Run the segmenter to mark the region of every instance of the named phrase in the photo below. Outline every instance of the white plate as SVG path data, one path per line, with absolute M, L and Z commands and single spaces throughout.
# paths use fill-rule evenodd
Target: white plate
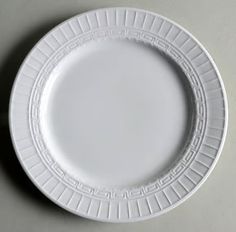
M 227 123 L 227 101 L 222 81 L 215 65 L 206 50 L 185 30 L 162 16 L 147 11 L 129 8 L 110 8 L 88 12 L 74 17 L 57 26 L 39 41 L 26 58 L 19 71 L 13 88 L 10 105 L 10 125 L 12 138 L 17 155 L 25 171 L 37 187 L 49 198 L 57 204 L 73 213 L 96 220 L 116 222 L 126 222 L 146 219 L 157 216 L 179 204 L 193 193 L 202 183 L 213 169 L 219 156 L 225 138 Z

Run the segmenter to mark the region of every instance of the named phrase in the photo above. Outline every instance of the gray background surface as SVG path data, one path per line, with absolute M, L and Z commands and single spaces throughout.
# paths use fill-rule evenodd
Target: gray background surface
M 74 231 L 115 231 L 192 231 L 215 231 L 235 231 L 236 227 L 235 217 L 236 213 L 236 170 L 235 166 L 236 160 L 236 93 L 234 89 L 236 85 L 236 1 L 231 0 L 187 0 L 119 0 L 115 1 L 101 0 L 16 0 L 6 1 L 0 0 L 0 138 L 1 144 L 0 167 L 0 232 L 20 232 L 65 231 L 69 232 Z M 66 212 L 46 199 L 30 182 L 22 170 L 16 158 L 11 145 L 7 124 L 8 101 L 11 87 L 18 68 L 24 58 L 36 41 L 52 28 L 64 20 L 77 14 L 93 9 L 111 6 L 127 6 L 147 9 L 172 19 L 190 31 L 209 51 L 216 63 L 222 76 L 227 91 L 229 106 L 229 123 L 227 139 L 221 156 L 216 167 L 204 185 L 188 200 L 180 206 L 166 214 L 150 220 L 136 223 L 124 224 L 117 224 L 101 223 L 81 218 Z

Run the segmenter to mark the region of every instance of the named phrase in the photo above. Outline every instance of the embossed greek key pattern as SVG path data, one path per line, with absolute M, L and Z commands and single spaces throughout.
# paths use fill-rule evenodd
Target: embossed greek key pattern
M 74 17 L 59 25 L 45 36 L 32 50 L 21 67 L 16 80 L 11 101 L 11 130 L 17 154 L 22 164 L 34 183 L 50 198 L 66 209 L 80 215 L 98 220 L 113 221 L 122 221 L 137 220 L 160 214 L 174 206 L 188 195 L 206 179 L 206 174 L 211 171 L 219 155 L 225 135 L 227 120 L 227 105 L 223 85 L 217 70 L 211 59 L 202 46 L 183 29 L 166 19 L 153 13 L 129 8 L 110 8 L 90 12 Z M 42 93 L 51 73 L 61 60 L 73 51 L 90 42 L 103 39 L 129 39 L 154 47 L 168 56 L 179 65 L 185 74 L 192 93 L 195 113 L 191 135 L 186 145 L 182 150 L 181 158 L 165 173 L 153 182 L 146 185 L 130 189 L 101 189 L 90 186 L 71 176 L 57 163 L 47 148 L 41 132 L 39 115 Z

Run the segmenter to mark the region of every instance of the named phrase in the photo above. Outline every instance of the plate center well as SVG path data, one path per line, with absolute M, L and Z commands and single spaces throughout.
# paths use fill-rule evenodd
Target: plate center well
M 191 95 L 188 89 L 185 75 L 176 64 L 155 48 L 139 42 L 122 39 L 115 39 L 89 42 L 68 55 L 55 67 L 46 84 L 42 98 L 40 112 L 42 133 L 46 144 L 52 156 L 65 171 L 75 178 L 87 184 L 97 187 L 120 188 L 127 188 L 148 183 L 158 177 L 175 162 L 189 137 L 192 114 Z

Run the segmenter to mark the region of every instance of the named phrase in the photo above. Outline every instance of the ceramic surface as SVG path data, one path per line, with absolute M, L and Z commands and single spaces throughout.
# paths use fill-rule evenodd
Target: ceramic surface
M 121 222 L 137 221 L 160 215 L 185 200 L 202 184 L 213 168 L 219 156 L 225 138 L 227 123 L 227 101 L 222 81 L 215 65 L 209 55 L 196 39 L 182 28 L 164 17 L 151 12 L 129 8 L 109 8 L 88 12 L 74 17 L 64 22 L 51 31 L 39 41 L 26 58 L 19 71 L 13 88 L 10 106 L 10 126 L 13 141 L 17 155 L 25 171 L 38 188 L 49 198 L 57 204 L 75 214 L 100 221 Z

